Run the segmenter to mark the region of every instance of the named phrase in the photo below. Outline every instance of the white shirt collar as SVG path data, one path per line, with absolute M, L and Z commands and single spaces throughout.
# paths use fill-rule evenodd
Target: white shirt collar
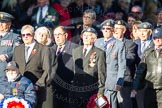
M 86 47 L 87 50 L 85 56 L 87 55 L 90 50 L 91 50 L 93 45 L 89 46 L 87 49 Z M 86 48 L 83 48 L 83 52 L 84 54 L 84 49 Z

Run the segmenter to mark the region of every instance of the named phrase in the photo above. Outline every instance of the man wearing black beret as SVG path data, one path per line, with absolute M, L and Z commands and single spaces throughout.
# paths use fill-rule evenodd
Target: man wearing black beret
M 133 87 L 135 89 L 131 92 L 133 92 L 136 94 L 139 87 L 141 83 L 141 81 L 145 81 L 145 85 L 144 100 L 144 107 L 147 108 L 162 108 L 162 82 L 161 84 L 162 80 L 162 29 L 160 28 L 158 28 L 154 30 L 153 33 L 152 32 L 154 46 L 153 46 L 144 52 L 142 59 L 137 69 L 136 74 L 136 75 Z
M 18 36 L 20 35 L 13 33 L 12 29 L 11 31 L 10 29 L 12 22 L 11 22 L 14 18 L 11 14 L 4 12 L 0 12 L 0 76 L 2 76 L 6 73 L 4 71 L 7 63 L 12 59 L 13 51 L 15 46 L 18 45 L 18 39 L 19 41 Z

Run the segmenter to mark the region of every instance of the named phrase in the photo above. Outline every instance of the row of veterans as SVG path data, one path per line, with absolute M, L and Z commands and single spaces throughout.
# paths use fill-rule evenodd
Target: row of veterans
M 96 99 L 100 95 L 105 97 L 110 103 L 110 108 L 117 108 L 117 100 L 121 103 L 120 107 L 123 108 L 127 107 L 131 108 L 135 106 L 131 100 L 130 94 L 137 94 L 137 103 L 142 100 L 144 107 L 148 108 L 160 108 L 160 94 L 154 95 L 147 95 L 158 91 L 159 94 L 161 89 L 160 81 L 161 77 L 160 74 L 162 70 L 161 63 L 162 56 L 161 53 L 162 40 L 161 35 L 162 31 L 161 28 L 157 28 L 152 33 L 151 26 L 147 21 L 137 25 L 137 29 L 136 33 L 138 33 L 139 39 L 133 41 L 123 38 L 126 30 L 125 22 L 121 20 L 114 21 L 112 20 L 106 20 L 101 25 L 101 30 L 104 37 L 97 39 L 97 33 L 95 29 L 91 27 L 83 30 L 82 33 L 83 46 L 77 47 L 80 46 L 67 40 L 68 35 L 64 27 L 60 26 L 55 28 L 53 32 L 55 42 L 54 46 L 50 41 L 50 31 L 45 27 L 40 27 L 35 32 L 33 27 L 29 25 L 23 26 L 21 30 L 21 37 L 23 44 L 19 43 L 18 35 L 9 30 L 10 28 L 12 16 L 6 13 L 1 13 L 3 16 L 0 21 L 1 34 L 1 53 L 0 57 L 1 61 L 1 76 L 5 75 L 6 64 L 13 59 L 18 64 L 20 73 L 31 80 L 34 85 L 34 89 L 37 94 L 37 108 L 56 108 L 60 107 L 62 108 L 66 107 L 73 108 L 86 108 L 89 104 L 93 104 L 94 100 L 88 101 L 93 94 L 97 94 Z M 139 100 L 137 90 L 144 87 L 145 84 L 147 85 L 145 89 L 149 89 L 148 94 L 144 95 L 144 99 Z M 153 39 L 148 38 L 152 34 Z M 147 82 L 142 85 L 143 81 Z M 156 50 L 160 51 L 157 54 Z M 147 42 L 144 45 L 143 42 Z M 140 58 L 142 59 L 140 63 Z M 156 100 L 156 96 L 158 96 Z

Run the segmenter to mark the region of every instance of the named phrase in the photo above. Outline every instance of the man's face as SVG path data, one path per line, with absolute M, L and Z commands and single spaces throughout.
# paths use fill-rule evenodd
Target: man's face
M 7 69 L 6 72 L 6 74 L 8 81 L 14 81 L 16 78 L 18 74 L 18 70 L 16 69 L 12 70 L 14 69 Z
M 157 23 L 162 23 L 162 12 L 161 12 L 157 14 Z
M 54 33 L 54 37 L 55 41 L 58 46 L 64 45 L 67 38 L 67 36 L 68 34 L 63 31 L 62 28 L 56 28 L 53 33 Z
M 4 33 L 8 31 L 10 29 L 11 23 L 12 22 L 0 22 L 0 32 Z
M 157 37 L 153 38 L 153 40 L 155 47 L 159 48 L 160 47 L 162 46 L 162 37 Z
M 90 26 L 95 22 L 95 20 L 91 14 L 86 13 L 86 14 L 83 15 L 83 25 Z
M 88 32 L 84 32 L 83 35 L 83 41 L 84 45 L 93 45 L 97 37 L 96 37 L 94 33 Z
M 113 27 L 109 26 L 103 26 L 101 29 L 101 30 L 103 34 L 104 38 L 109 39 L 113 34 L 112 35 L 113 31 Z
M 138 29 L 139 35 L 140 40 L 145 41 L 146 41 L 151 34 L 150 34 L 148 29 Z
M 117 39 L 121 39 L 123 36 L 126 30 L 125 26 L 121 25 L 119 25 L 115 24 L 114 29 L 114 31 L 113 36 Z
M 28 45 L 32 43 L 34 39 L 34 34 L 33 34 L 31 29 L 28 28 L 26 29 L 22 31 L 21 30 L 22 39 L 24 43 L 24 44 Z
M 131 12 L 134 13 L 138 14 L 138 15 L 140 18 L 141 20 L 143 16 L 143 14 L 142 10 L 138 7 L 132 7 Z
M 68 8 L 68 6 L 71 2 L 71 0 L 61 0 L 61 5 L 66 8 L 67 6 Z
M 49 0 L 37 0 L 37 3 L 39 7 L 42 7 L 49 3 Z

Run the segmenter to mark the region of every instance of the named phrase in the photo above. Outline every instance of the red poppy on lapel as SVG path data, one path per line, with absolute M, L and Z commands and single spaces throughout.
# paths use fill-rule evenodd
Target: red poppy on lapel
M 17 82 L 16 85 L 16 87 L 20 86 L 20 82 Z
M 107 45 L 107 48 L 110 48 L 114 46 L 114 43 L 111 43 Z
M 90 62 L 89 66 L 92 67 L 94 67 L 96 63 L 96 52 L 92 52 L 90 56 Z
M 31 53 L 34 55 L 36 53 L 36 49 L 33 49 Z

